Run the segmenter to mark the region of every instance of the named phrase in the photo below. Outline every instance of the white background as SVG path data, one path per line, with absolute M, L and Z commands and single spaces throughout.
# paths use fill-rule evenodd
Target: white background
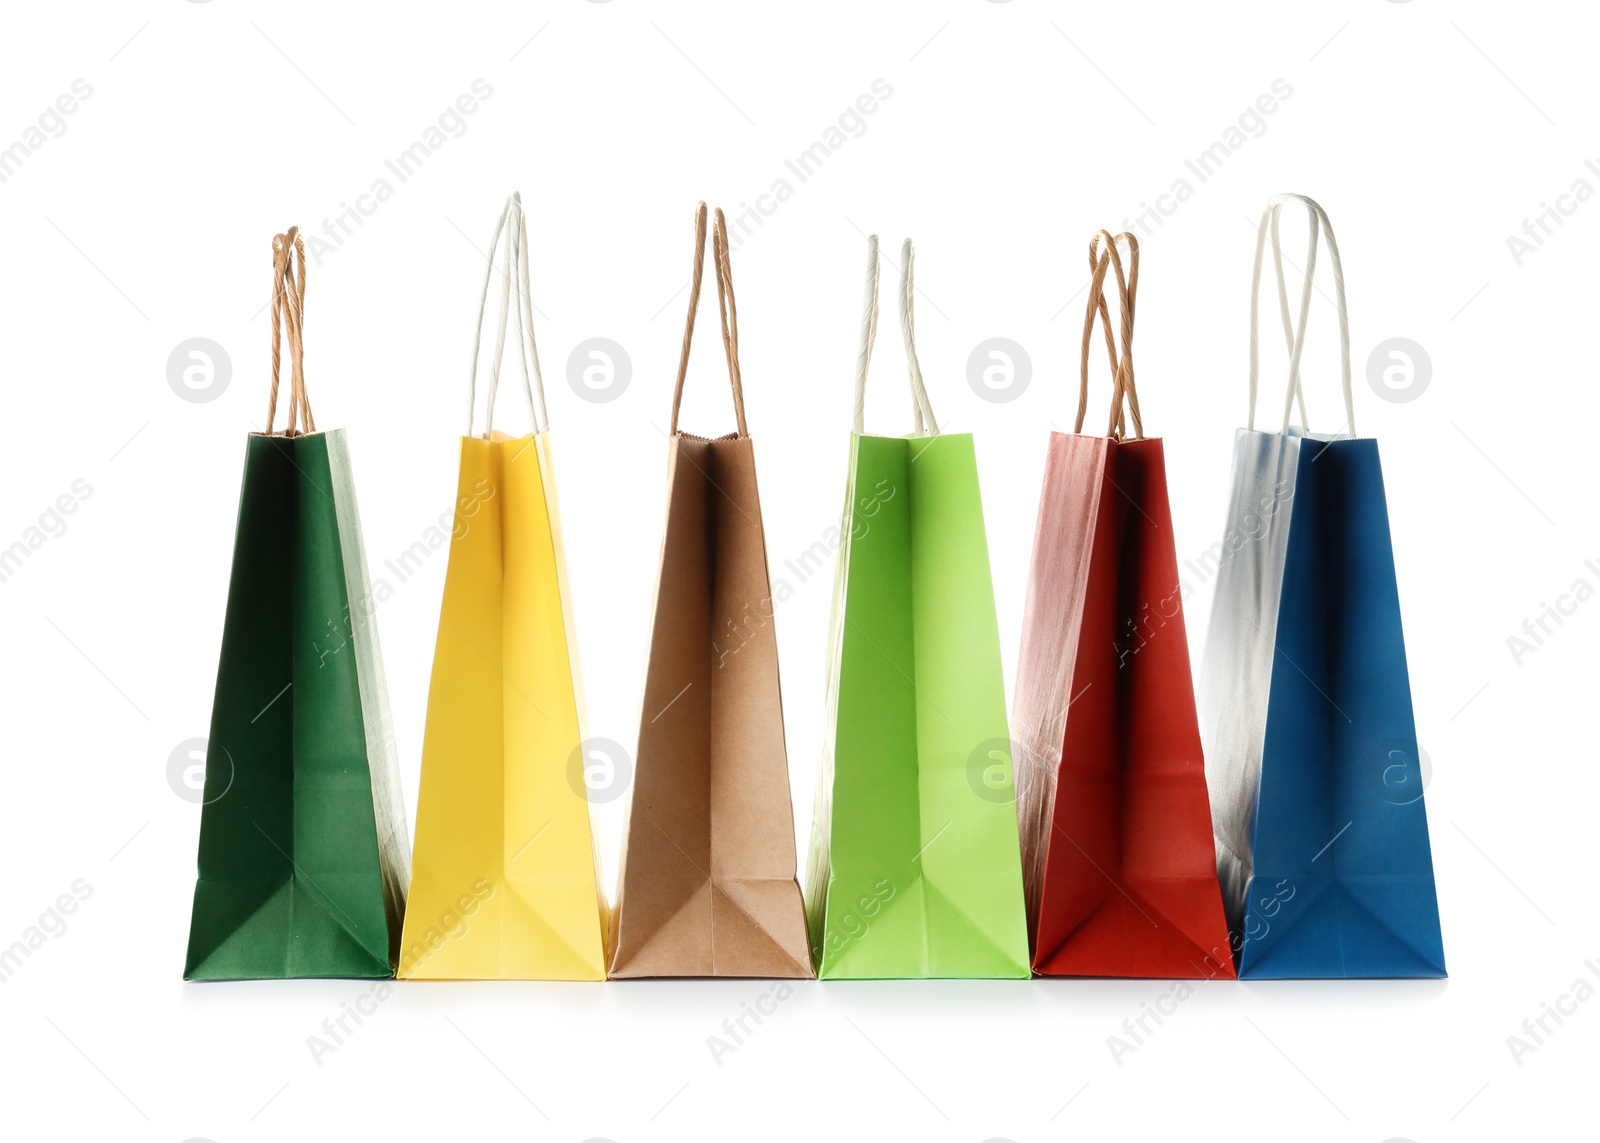
M 1354 2 L 1283 5 L 956 3 L 369 5 L 143 2 L 12 6 L 4 20 L 0 147 L 18 138 L 80 77 L 93 94 L 0 185 L 7 417 L 0 546 L 10 545 L 80 477 L 93 493 L 0 589 L 7 775 L 0 805 L 0 946 L 17 939 L 80 877 L 93 894 L 0 988 L 0 1072 L 10 1135 L 182 1140 L 399 1138 L 708 1139 L 1171 1137 L 1429 1141 L 1554 1135 L 1591 1100 L 1600 1000 L 1585 1003 L 1519 1064 L 1506 1042 L 1600 958 L 1592 885 L 1596 604 L 1585 603 L 1519 664 L 1506 640 L 1581 578 L 1600 586 L 1592 508 L 1594 249 L 1600 206 L 1584 202 L 1518 266 L 1506 239 L 1581 178 L 1598 187 L 1592 47 L 1600 28 L 1585 6 Z M 507 192 L 525 195 L 592 735 L 634 743 L 661 517 L 667 422 L 698 199 L 736 210 L 787 176 L 794 192 L 733 255 L 773 575 L 837 521 L 845 469 L 865 232 L 918 239 L 920 358 L 940 421 L 976 434 L 1008 682 L 1013 671 L 1046 436 L 1072 427 L 1088 234 L 1122 225 L 1183 177 L 1194 191 L 1145 241 L 1136 358 L 1147 431 L 1165 437 L 1180 558 L 1204 552 L 1222 524 L 1232 432 L 1245 418 L 1248 284 L 1256 215 L 1270 192 L 1303 191 L 1326 205 L 1342 241 L 1350 300 L 1359 428 L 1381 440 L 1421 744 L 1436 768 L 1427 795 L 1450 980 L 1446 982 L 1206 984 L 1120 1063 L 1106 1039 L 1173 985 L 1154 982 L 806 984 L 734 1053 L 714 1062 L 706 1041 L 770 982 L 401 985 L 337 1051 L 314 1062 L 306 1040 L 372 986 L 350 981 L 205 985 L 181 983 L 200 809 L 168 784 L 168 755 L 208 729 L 245 435 L 265 420 L 271 235 L 296 222 L 315 234 L 481 77 L 494 94 L 356 233 L 310 266 L 307 377 L 321 427 L 347 426 L 374 574 L 450 508 L 483 246 Z M 803 583 L 777 613 L 797 829 L 805 849 L 819 741 L 830 571 Z M 424 705 L 445 562 L 439 554 L 378 610 L 409 808 L 414 812 Z M 718 344 L 704 309 L 683 427 L 709 436 L 732 428 Z M 1014 339 L 1031 357 L 1032 383 L 1010 404 L 982 400 L 967 383 L 967 355 L 989 337 Z M 567 382 L 567 355 L 592 336 L 625 346 L 633 380 L 614 403 L 583 401 Z M 167 383 L 168 354 L 194 336 L 226 348 L 232 380 L 214 401 L 182 401 Z M 1425 348 L 1432 382 L 1414 402 L 1380 400 L 1367 380 L 1368 354 L 1394 336 Z M 1306 372 L 1314 428 L 1338 427 L 1333 309 L 1318 295 Z M 869 429 L 907 432 L 909 408 L 891 310 L 872 381 Z M 1185 168 L 1281 77 L 1293 95 L 1203 184 Z M 893 93 L 804 184 L 785 169 L 880 78 Z M 624 799 L 595 813 L 611 880 Z M 1196 659 L 1209 613 L 1209 583 L 1187 605 Z M 1274 339 L 1263 394 L 1277 410 L 1285 368 Z M 1097 432 L 1107 383 L 1099 372 L 1089 424 Z

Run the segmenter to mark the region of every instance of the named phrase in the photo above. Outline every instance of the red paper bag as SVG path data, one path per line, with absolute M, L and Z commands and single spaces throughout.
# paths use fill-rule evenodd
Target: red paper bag
M 1013 719 L 1019 822 L 1034 971 L 1046 975 L 1183 978 L 1235 976 L 1219 888 L 1161 441 L 1144 438 L 1130 355 L 1139 263 L 1136 239 L 1101 231 L 1090 243 L 1091 286 L 1083 335 L 1080 398 L 1075 433 L 1051 435 L 1033 553 Z M 1115 387 L 1106 437 L 1083 436 L 1090 344 L 1097 312 L 1104 325 Z M 1122 308 L 1119 355 L 1104 294 L 1108 268 L 1114 271 Z M 1125 239 L 1130 253 L 1127 277 L 1115 246 Z

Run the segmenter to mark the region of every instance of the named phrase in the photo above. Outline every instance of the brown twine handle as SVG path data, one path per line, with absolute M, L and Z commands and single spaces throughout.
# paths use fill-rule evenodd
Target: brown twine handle
M 720 208 L 716 211 L 713 238 L 713 260 L 718 289 L 719 313 L 739 436 L 748 436 L 738 358 L 737 314 L 732 285 L 725 217 Z M 702 283 L 708 208 L 702 201 L 696 209 L 696 247 L 688 311 L 673 399 L 670 432 L 678 433 L 679 415 Z
M 273 240 L 274 283 L 272 301 L 272 372 L 266 433 L 272 435 L 280 380 L 280 329 L 287 325 L 287 338 L 291 359 L 290 397 L 285 435 L 292 436 L 317 431 L 305 386 L 303 359 L 303 326 L 306 279 L 305 245 L 297 227 L 290 227 L 286 233 L 276 235 Z
M 1087 409 L 1088 391 L 1088 362 L 1094 321 L 1098 306 L 1103 309 L 1103 280 L 1110 266 L 1110 254 L 1103 254 L 1097 259 L 1091 259 L 1092 276 L 1089 290 L 1082 344 L 1080 376 L 1080 397 L 1074 431 L 1081 434 Z M 1108 323 L 1105 328 L 1108 352 L 1112 359 L 1115 386 L 1115 347 Z
M 714 261 L 717 278 L 719 309 L 723 334 L 723 340 L 728 366 L 739 436 L 748 436 L 742 390 L 742 376 L 739 359 L 736 300 L 733 287 L 729 243 L 725 217 L 721 207 L 715 210 L 712 236 Z
M 1134 379 L 1132 341 L 1139 262 L 1138 240 L 1129 232 L 1114 236 L 1103 230 L 1094 234 L 1089 247 L 1089 258 L 1092 274 L 1082 342 L 1079 407 L 1074 432 L 1081 432 L 1087 408 L 1089 352 L 1096 315 L 1102 321 L 1113 378 L 1113 395 L 1106 436 L 1120 440 L 1126 435 L 1125 405 L 1132 418 L 1135 439 L 1143 439 L 1142 421 Z M 1104 291 L 1107 269 L 1115 271 L 1121 305 L 1121 354 L 1117 350 Z M 1126 276 L 1116 243 L 1122 240 L 1128 242 L 1129 266 Z M 1104 251 L 1099 250 L 1102 239 L 1106 242 Z

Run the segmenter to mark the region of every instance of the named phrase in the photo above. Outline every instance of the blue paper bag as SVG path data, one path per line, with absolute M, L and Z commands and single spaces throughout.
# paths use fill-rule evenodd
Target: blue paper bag
M 1376 441 L 1355 437 L 1342 266 L 1330 222 L 1321 207 L 1300 195 L 1274 196 L 1262 217 L 1253 281 L 1250 427 L 1236 433 L 1229 527 L 1213 554 L 1217 564 L 1216 596 L 1202 674 L 1202 722 L 1220 875 L 1240 978 L 1442 977 L 1445 968 L 1384 485 Z M 1337 434 L 1312 434 L 1288 423 L 1296 405 L 1306 421 L 1299 374 L 1320 230 L 1333 263 L 1341 335 L 1346 423 Z M 1291 371 L 1281 432 L 1255 431 L 1257 301 L 1265 242 L 1270 228 Z M 1298 326 L 1291 322 L 1278 238 L 1280 210 L 1289 201 L 1305 205 L 1312 223 Z

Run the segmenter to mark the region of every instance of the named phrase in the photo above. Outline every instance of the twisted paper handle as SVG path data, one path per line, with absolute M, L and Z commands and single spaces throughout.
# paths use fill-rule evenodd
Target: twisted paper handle
M 1092 273 L 1081 348 L 1080 397 L 1074 431 L 1081 433 L 1087 409 L 1090 346 L 1096 317 L 1102 322 L 1113 379 L 1113 392 L 1106 436 L 1120 440 L 1126 435 L 1125 409 L 1132 419 L 1135 439 L 1143 439 L 1142 422 L 1134 378 L 1132 344 L 1139 262 L 1139 247 L 1136 237 L 1127 232 L 1114 236 L 1102 229 L 1093 236 L 1089 245 L 1089 262 Z M 1121 353 L 1114 337 L 1104 289 L 1107 270 L 1114 270 L 1121 307 Z M 1119 241 L 1126 242 L 1129 252 L 1127 274 L 1117 247 Z
M 914 297 L 914 244 L 908 237 L 903 243 L 901 273 L 898 299 L 901 330 L 909 372 L 915 436 L 937 435 L 939 429 L 926 392 L 916 351 L 913 301 Z M 868 237 L 868 263 L 855 382 L 854 433 L 864 433 L 866 379 L 876 338 L 879 312 L 879 242 L 877 234 Z
M 1290 356 L 1289 379 L 1281 431 L 1287 433 L 1293 411 L 1298 403 L 1302 427 L 1309 428 L 1300 373 L 1317 257 L 1319 233 L 1326 242 L 1333 269 L 1341 353 L 1342 391 L 1349 433 L 1355 436 L 1348 314 L 1342 260 L 1327 211 L 1307 196 L 1281 193 L 1270 198 L 1259 224 L 1252 280 L 1251 305 L 1251 339 L 1249 365 L 1250 399 L 1249 429 L 1254 429 L 1259 370 L 1259 296 L 1265 246 L 1270 232 L 1283 327 Z M 1281 208 L 1292 203 L 1305 207 L 1310 221 L 1304 280 L 1297 324 L 1291 319 L 1279 236 Z
M 713 238 L 713 262 L 717 285 L 720 320 L 739 437 L 748 437 L 739 360 L 736 302 L 734 297 L 726 222 L 722 209 L 715 210 Z M 700 202 L 696 210 L 695 254 L 688 311 L 673 399 L 670 431 L 676 434 L 702 283 L 708 210 L 706 202 Z
M 485 439 L 492 438 L 494 412 L 505 345 L 509 314 L 515 312 L 517 350 L 531 422 L 535 433 L 548 432 L 549 425 L 543 382 L 533 325 L 526 221 L 519 192 L 515 192 L 507 200 L 490 243 L 474 339 L 469 384 L 469 423 L 467 435 L 472 436 L 475 422 L 476 381 L 487 295 L 502 234 L 507 238 L 501 273 L 503 281 L 487 402 Z
M 291 227 L 273 238 L 274 287 L 271 304 L 272 350 L 271 384 L 266 432 L 272 435 L 280 381 L 280 336 L 285 327 L 291 362 L 290 396 L 285 435 L 294 436 L 317 431 L 306 391 L 304 373 L 303 326 L 306 279 L 305 245 L 297 227 Z

